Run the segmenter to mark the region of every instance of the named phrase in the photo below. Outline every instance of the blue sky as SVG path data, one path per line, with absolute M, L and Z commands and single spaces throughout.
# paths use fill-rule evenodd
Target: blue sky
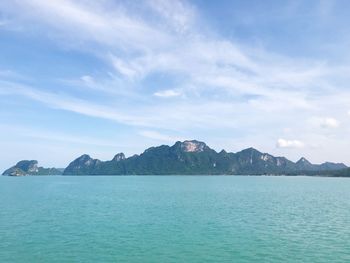
M 297 1 L 214 1 L 196 0 L 192 1 L 162 0 L 139 1 L 87 0 L 5 0 L 0 2 L 0 143 L 1 149 L 0 168 L 4 169 L 22 159 L 37 159 L 42 166 L 65 167 L 71 160 L 84 153 L 103 160 L 111 159 L 118 151 L 129 155 L 140 153 L 147 147 L 163 144 L 173 144 L 176 140 L 195 139 L 204 141 L 215 150 L 237 151 L 252 146 L 264 152 L 285 156 L 294 161 L 304 156 L 312 162 L 335 161 L 350 164 L 348 157 L 350 124 L 350 73 L 349 32 L 350 3 L 346 1 Z

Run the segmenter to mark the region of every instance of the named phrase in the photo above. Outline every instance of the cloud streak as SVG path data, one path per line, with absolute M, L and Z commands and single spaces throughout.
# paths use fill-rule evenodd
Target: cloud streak
M 181 95 L 181 92 L 174 90 L 164 90 L 160 91 L 156 92 L 155 91 L 154 96 L 166 98 L 172 97 L 176 97 Z
M 156 131 L 148 130 L 143 130 L 139 132 L 140 135 L 144 137 L 152 139 L 158 141 L 163 141 L 171 144 L 172 143 L 176 141 L 180 141 L 184 140 L 183 138 L 175 136 L 171 136 L 164 134 L 161 133 Z

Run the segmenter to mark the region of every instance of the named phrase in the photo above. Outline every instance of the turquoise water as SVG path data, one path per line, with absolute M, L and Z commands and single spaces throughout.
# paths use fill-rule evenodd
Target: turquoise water
M 211 177 L 207 176 L 189 177 L 174 176 L 104 177 L 0 177 L 0 262 L 182 262 L 350 262 L 350 179 L 342 178 L 279 177 Z

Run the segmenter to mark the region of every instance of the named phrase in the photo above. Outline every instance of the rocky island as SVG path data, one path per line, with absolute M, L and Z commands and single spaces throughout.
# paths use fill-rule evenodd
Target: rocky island
M 89 155 L 85 154 L 72 161 L 63 171 L 55 168 L 45 168 L 37 166 L 38 161 L 22 161 L 4 172 L 3 175 L 21 176 L 24 175 L 57 175 L 61 174 L 66 175 L 301 175 L 319 175 L 346 176 L 348 170 L 346 165 L 342 163 L 334 163 L 328 162 L 321 164 L 313 164 L 304 158 L 301 158 L 298 162 L 293 162 L 284 157 L 276 157 L 270 154 L 261 152 L 253 148 L 248 148 L 236 153 L 228 152 L 224 150 L 217 152 L 209 147 L 203 142 L 195 140 L 188 140 L 182 142 L 178 141 L 173 146 L 163 145 L 146 149 L 143 153 L 126 158 L 123 153 L 117 153 L 111 161 L 103 161 L 91 158 Z
M 3 175 L 14 176 L 36 175 L 61 175 L 63 171 L 62 169 L 38 167 L 38 161 L 34 160 L 22 160 L 12 167 L 3 172 Z

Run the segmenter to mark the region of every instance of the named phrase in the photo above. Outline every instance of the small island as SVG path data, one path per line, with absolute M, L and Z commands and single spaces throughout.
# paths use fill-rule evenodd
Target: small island
M 10 168 L 3 172 L 3 175 L 14 176 L 38 175 L 61 175 L 64 169 L 38 167 L 38 161 L 36 160 L 23 160 L 21 161 L 20 161 L 14 166 Z

